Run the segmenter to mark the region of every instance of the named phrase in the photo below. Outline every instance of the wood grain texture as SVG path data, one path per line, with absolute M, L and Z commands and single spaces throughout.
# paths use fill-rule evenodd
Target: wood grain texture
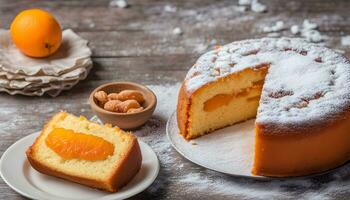
M 262 37 L 267 35 L 261 31 L 263 26 L 272 24 L 279 19 L 285 21 L 286 25 L 301 24 L 306 17 L 320 24 L 319 30 L 330 37 L 326 44 L 332 47 L 345 50 L 349 55 L 349 49 L 340 45 L 340 36 L 345 35 L 350 35 L 350 1 L 344 0 L 325 1 L 321 0 L 282 0 L 260 0 L 268 6 L 268 13 L 238 12 L 236 9 L 237 1 L 229 0 L 190 0 L 171 1 L 151 0 L 128 0 L 130 6 L 127 10 L 109 6 L 109 1 L 103 0 L 72 0 L 49 1 L 19 0 L 0 0 L 0 28 L 8 28 L 13 18 L 20 10 L 32 7 L 37 7 L 45 9 L 53 13 L 58 19 L 64 28 L 71 28 L 88 40 L 93 53 L 94 67 L 86 80 L 82 81 L 70 91 L 66 91 L 56 98 L 12 96 L 0 93 L 0 150 L 1 154 L 13 143 L 24 136 L 40 129 L 44 121 L 60 109 L 90 117 L 93 115 L 87 103 L 87 98 L 90 92 L 99 85 L 107 82 L 123 80 L 155 85 L 159 84 L 176 83 L 182 81 L 188 69 L 200 54 L 212 48 L 218 44 L 223 44 L 236 40 Z M 185 174 L 192 171 L 203 171 L 208 180 L 214 177 L 234 182 L 241 183 L 240 179 L 230 177 L 201 168 L 187 161 L 171 149 L 172 159 L 177 163 L 184 163 L 186 171 L 169 170 L 162 168 L 155 184 L 162 185 L 144 191 L 131 199 L 215 199 L 230 198 L 230 196 L 219 196 L 207 190 L 189 190 L 176 178 L 181 174 Z M 25 199 L 8 187 L 4 182 L 0 179 L 0 199 Z M 177 7 L 177 13 L 164 12 L 164 6 L 169 4 Z M 176 35 L 171 32 L 176 27 L 180 27 L 183 31 L 183 35 Z M 350 194 L 346 192 L 345 196 L 336 196 L 336 198 L 343 199 L 349 198 Z M 165 128 L 166 119 L 153 119 L 162 121 L 161 128 Z M 289 30 L 284 30 L 283 35 L 290 36 Z M 298 194 L 298 186 L 290 191 Z M 300 193 L 306 192 L 300 189 Z

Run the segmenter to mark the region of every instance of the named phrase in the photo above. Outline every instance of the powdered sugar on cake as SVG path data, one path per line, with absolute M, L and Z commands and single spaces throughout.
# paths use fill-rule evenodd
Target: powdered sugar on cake
M 248 68 L 255 68 L 262 64 L 268 64 L 270 67 L 265 82 L 258 112 L 257 123 L 281 123 L 287 127 L 295 129 L 299 127 L 290 127 L 296 124 L 307 123 L 309 128 L 323 122 L 327 118 L 328 123 L 332 119 L 338 119 L 340 113 L 350 106 L 350 68 L 350 63 L 340 54 L 325 47 L 309 43 L 301 39 L 281 38 L 277 39 L 273 38 L 262 38 L 264 39 L 247 40 L 236 42 L 223 46 L 216 50 L 211 51 L 201 56 L 195 64 L 190 70 L 187 75 L 185 84 L 188 92 L 191 93 L 208 83 L 215 81 L 230 74 L 238 72 Z

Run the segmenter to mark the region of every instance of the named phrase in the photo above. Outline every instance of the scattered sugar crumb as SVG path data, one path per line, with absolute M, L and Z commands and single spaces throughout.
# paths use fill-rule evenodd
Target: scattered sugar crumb
M 267 9 L 266 5 L 265 5 L 261 3 L 257 0 L 253 0 L 251 3 L 251 10 L 255 12 L 261 13 L 267 11 Z
M 217 45 L 218 41 L 216 39 L 212 39 L 210 42 L 210 45 Z
M 263 32 L 267 33 L 272 32 L 272 31 L 271 27 L 267 26 L 263 27 Z
M 95 23 L 89 23 L 88 27 L 89 25 L 89 28 L 95 28 Z
M 300 34 L 303 37 L 309 42 L 318 43 L 325 41 L 328 37 L 317 30 L 318 26 L 317 24 L 312 22 L 307 19 L 305 19 L 302 24 L 302 28 L 300 29 L 298 25 L 294 25 L 290 27 L 290 32 L 294 35 Z M 280 33 L 276 33 L 285 29 L 286 28 L 283 21 L 279 20 L 281 21 L 277 21 L 272 27 L 267 26 L 263 27 L 262 31 L 265 33 L 268 33 L 267 37 L 280 37 L 281 35 Z
M 344 46 L 350 46 L 350 35 L 345 36 L 341 37 L 341 45 Z
M 203 53 L 208 49 L 208 45 L 202 44 L 203 43 L 196 45 L 195 49 L 194 47 L 194 52 L 199 53 Z
M 281 36 L 281 34 L 277 32 L 271 32 L 273 33 L 268 33 L 267 36 L 268 37 L 276 38 Z
M 247 11 L 248 9 L 249 7 L 251 11 L 259 13 L 266 12 L 267 10 L 267 6 L 261 3 L 257 0 L 239 0 L 238 3 L 239 6 L 237 8 L 238 11 L 243 12 Z
M 282 21 L 277 21 L 274 27 L 273 26 L 273 31 L 280 31 L 284 29 L 284 22 Z
M 298 25 L 294 25 L 292 26 L 291 26 L 290 30 L 292 34 L 296 35 L 297 34 L 300 32 L 299 27 Z
M 164 8 L 165 13 L 166 12 L 175 13 L 177 11 L 177 7 L 175 6 L 169 5 L 165 5 Z
M 346 52 L 344 50 L 338 49 L 332 49 L 335 51 L 341 54 L 345 54 Z
M 326 36 L 322 35 L 319 31 L 315 30 L 303 30 L 302 32 L 302 36 L 305 37 L 306 40 L 310 42 L 316 43 L 324 41 L 326 38 Z
M 284 24 L 284 22 L 280 20 L 281 21 L 278 21 L 275 23 L 276 24 L 270 27 L 268 26 L 263 27 L 263 32 L 268 33 L 272 32 L 276 32 L 281 31 L 285 29 Z
M 248 7 L 246 6 L 239 6 L 235 9 L 240 12 L 244 12 L 248 11 Z
M 248 6 L 252 4 L 252 0 L 239 0 L 238 3 L 238 5 L 244 6 Z
M 111 7 L 127 8 L 128 6 L 128 4 L 126 0 L 111 0 L 109 4 Z
M 315 23 L 310 22 L 308 19 L 305 19 L 303 22 L 303 29 L 306 30 L 314 30 L 318 28 L 318 25 Z
M 174 33 L 172 34 L 179 35 L 183 34 L 183 32 L 181 28 L 177 27 L 175 28 L 174 28 L 172 32 Z

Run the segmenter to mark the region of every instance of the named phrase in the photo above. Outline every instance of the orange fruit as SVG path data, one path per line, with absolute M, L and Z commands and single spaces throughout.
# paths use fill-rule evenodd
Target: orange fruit
M 12 39 L 18 49 L 26 55 L 33 57 L 46 57 L 56 52 L 60 45 L 62 40 L 62 33 L 61 28 L 59 24 L 55 18 L 49 13 L 43 10 L 37 9 L 28 9 L 30 10 L 25 10 L 19 13 L 12 22 L 10 27 L 10 31 Z
M 75 132 L 72 130 L 61 128 L 56 128 L 51 131 L 45 140 L 46 145 L 60 156 L 65 159 L 77 159 L 94 161 L 97 160 L 103 160 L 114 153 L 114 145 L 100 137 L 97 136 L 80 133 Z

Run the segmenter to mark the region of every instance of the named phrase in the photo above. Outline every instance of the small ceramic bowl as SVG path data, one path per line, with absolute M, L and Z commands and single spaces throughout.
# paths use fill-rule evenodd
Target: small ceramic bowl
M 128 82 L 113 82 L 102 85 L 98 87 L 90 94 L 89 101 L 92 110 L 104 123 L 108 123 L 121 128 L 122 129 L 134 129 L 144 124 L 152 115 L 155 109 L 157 102 L 156 96 L 150 89 L 145 86 L 136 83 Z M 141 105 L 144 107 L 144 111 L 133 113 L 118 113 L 105 110 L 99 106 L 97 101 L 95 97 L 94 98 L 94 93 L 98 91 L 104 91 L 108 94 L 113 92 L 118 93 L 122 91 L 127 89 L 140 91 L 143 95 L 146 101 Z

